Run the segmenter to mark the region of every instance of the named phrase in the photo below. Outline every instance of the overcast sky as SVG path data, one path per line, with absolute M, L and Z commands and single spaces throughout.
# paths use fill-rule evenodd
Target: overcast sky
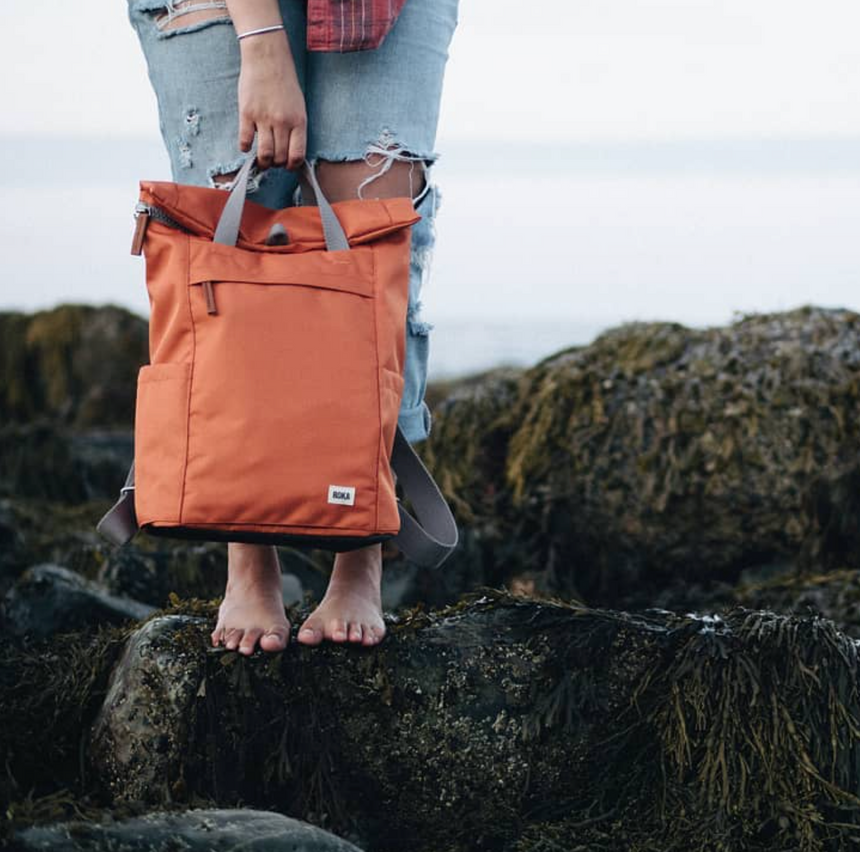
M 547 352 L 593 330 L 630 319 L 664 319 L 696 324 L 724 324 L 735 311 L 783 310 L 805 303 L 860 308 L 860 5 L 849 0 L 574 0 L 461 0 L 459 25 L 451 44 L 436 148 L 441 155 L 435 178 L 443 193 L 432 273 L 424 290 L 425 318 L 437 323 L 434 369 L 510 354 L 513 346 L 538 339 Z M 115 302 L 147 314 L 142 265 L 127 253 L 139 178 L 171 180 L 143 54 L 127 16 L 127 0 L 91 3 L 7 2 L 0 4 L 0 72 L 5 80 L 0 141 L 6 167 L 0 178 L 5 205 L 0 217 L 0 309 L 32 310 L 66 301 Z M 558 322 L 556 337 L 535 324 L 549 319 Z M 463 355 L 472 342 L 486 354 Z M 498 343 L 481 342 L 491 332 Z
M 534 0 L 460 0 L 460 22 L 451 47 L 439 134 L 440 147 L 446 139 L 548 140 L 860 134 L 860 6 L 850 0 L 650 0 Z M 3 39 L 0 68 L 4 80 L 3 129 L 23 135 L 50 133 L 152 135 L 158 117 L 139 44 L 128 22 L 126 0 L 91 3 L 8 2 L 0 4 Z

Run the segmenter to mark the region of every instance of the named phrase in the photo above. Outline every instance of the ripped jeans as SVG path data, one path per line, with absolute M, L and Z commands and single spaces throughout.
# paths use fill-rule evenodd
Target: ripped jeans
M 431 431 L 431 413 L 425 401 L 431 323 L 421 318 L 420 294 L 428 275 L 435 239 L 435 219 L 441 198 L 439 187 L 431 181 L 432 166 L 439 156 L 434 149 L 448 49 L 458 21 L 458 0 L 407 0 L 391 31 L 377 49 L 344 53 L 308 51 L 305 45 L 307 0 L 278 0 L 307 108 L 307 160 L 364 160 L 376 170 L 357 190 L 362 198 L 368 184 L 397 160 L 411 160 L 413 168 L 424 167 L 426 180 L 422 192 L 412 200 L 422 219 L 413 225 L 404 375 L 405 383 L 398 423 L 410 444 L 425 439 Z M 230 189 L 232 181 L 216 178 L 237 172 L 249 154 L 238 149 L 238 82 L 241 60 L 239 44 L 224 0 L 127 0 L 129 20 L 138 34 L 157 101 L 161 136 L 167 149 L 174 182 Z M 274 209 L 302 204 L 298 173 L 277 166 L 259 173 L 254 165 L 248 183 L 248 198 Z M 181 16 L 197 12 L 185 25 Z M 204 9 L 214 10 L 203 19 L 199 12 Z

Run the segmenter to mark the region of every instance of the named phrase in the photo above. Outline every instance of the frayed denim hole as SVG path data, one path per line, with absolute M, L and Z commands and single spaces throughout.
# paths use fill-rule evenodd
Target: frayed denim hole
M 134 11 L 145 16 L 151 23 L 159 40 L 178 35 L 189 34 L 219 24 L 233 24 L 225 0 L 194 0 L 184 4 L 175 0 L 139 0 L 133 7 Z M 208 10 L 223 10 L 223 14 L 212 14 L 185 26 L 181 25 L 181 19 L 189 14 Z
M 432 243 L 423 244 L 417 242 L 412 244 L 410 260 L 410 284 L 407 314 L 407 324 L 411 334 L 426 336 L 433 327 L 433 323 L 425 321 L 421 316 L 423 304 L 420 298 L 429 275 L 434 248 Z
M 435 244 L 436 236 L 436 219 L 439 207 L 440 190 L 437 184 L 428 181 L 426 192 L 414 206 L 415 210 L 421 215 L 422 219 L 413 225 L 413 248 L 417 245 L 422 246 Z
M 175 139 L 178 155 L 178 164 L 180 168 L 187 169 L 193 167 L 193 158 L 191 144 L 188 138 L 199 135 L 200 131 L 200 110 L 195 106 L 189 106 L 185 111 L 183 125 L 183 129 L 179 136 Z
M 415 198 L 413 186 L 415 167 L 419 165 L 424 175 L 425 181 L 429 182 L 431 168 L 438 158 L 438 153 L 434 152 L 425 153 L 413 151 L 409 146 L 399 142 L 396 131 L 384 126 L 375 140 L 369 140 L 362 157 L 365 163 L 373 168 L 379 167 L 377 171 L 365 178 L 357 188 L 358 197 L 363 198 L 363 189 L 374 180 L 387 172 L 392 166 L 395 161 L 404 161 L 410 163 L 409 179 L 410 195 Z M 379 158 L 374 163 L 370 160 L 375 156 Z
M 228 163 L 220 163 L 207 168 L 207 176 L 210 187 L 230 191 L 235 183 L 235 179 L 250 154 L 246 154 Z M 247 183 L 246 191 L 248 195 L 258 191 L 263 180 L 270 170 L 261 171 L 255 161 L 250 168 Z M 233 180 L 221 182 L 217 181 L 216 177 L 232 176 Z
M 423 308 L 423 304 L 420 300 L 409 306 L 407 314 L 407 321 L 409 330 L 412 335 L 427 337 L 430 331 L 435 328 L 434 323 L 424 320 L 421 315 Z
M 412 226 L 410 262 L 410 297 L 407 318 L 409 330 L 412 334 L 425 336 L 434 328 L 434 324 L 423 320 L 420 315 L 422 307 L 421 295 L 430 275 L 436 240 L 435 216 L 438 209 L 438 185 L 429 181 L 427 191 L 415 208 L 422 216 L 421 220 Z

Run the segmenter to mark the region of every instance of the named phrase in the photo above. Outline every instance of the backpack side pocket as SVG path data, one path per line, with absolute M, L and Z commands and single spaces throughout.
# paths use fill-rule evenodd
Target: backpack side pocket
M 396 503 L 395 483 L 390 462 L 393 449 L 399 414 L 404 388 L 404 377 L 399 373 L 383 367 L 380 371 L 380 403 L 382 423 L 381 436 L 383 446 L 380 456 L 380 464 L 378 488 L 378 526 L 380 531 L 399 531 L 400 518 Z
M 140 526 L 153 522 L 180 523 L 187 451 L 189 392 L 191 363 L 163 363 L 147 365 L 140 368 L 137 386 L 134 438 L 135 444 L 135 508 Z

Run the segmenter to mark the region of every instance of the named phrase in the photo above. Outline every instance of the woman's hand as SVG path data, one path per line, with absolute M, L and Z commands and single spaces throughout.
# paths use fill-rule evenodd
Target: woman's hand
M 256 129 L 258 139 L 256 156 L 260 167 L 285 166 L 292 171 L 302 167 L 306 152 L 307 120 L 304 96 L 300 86 L 286 33 L 282 30 L 253 35 L 241 40 L 241 66 L 238 91 L 239 121 L 239 146 L 242 151 L 250 151 Z

